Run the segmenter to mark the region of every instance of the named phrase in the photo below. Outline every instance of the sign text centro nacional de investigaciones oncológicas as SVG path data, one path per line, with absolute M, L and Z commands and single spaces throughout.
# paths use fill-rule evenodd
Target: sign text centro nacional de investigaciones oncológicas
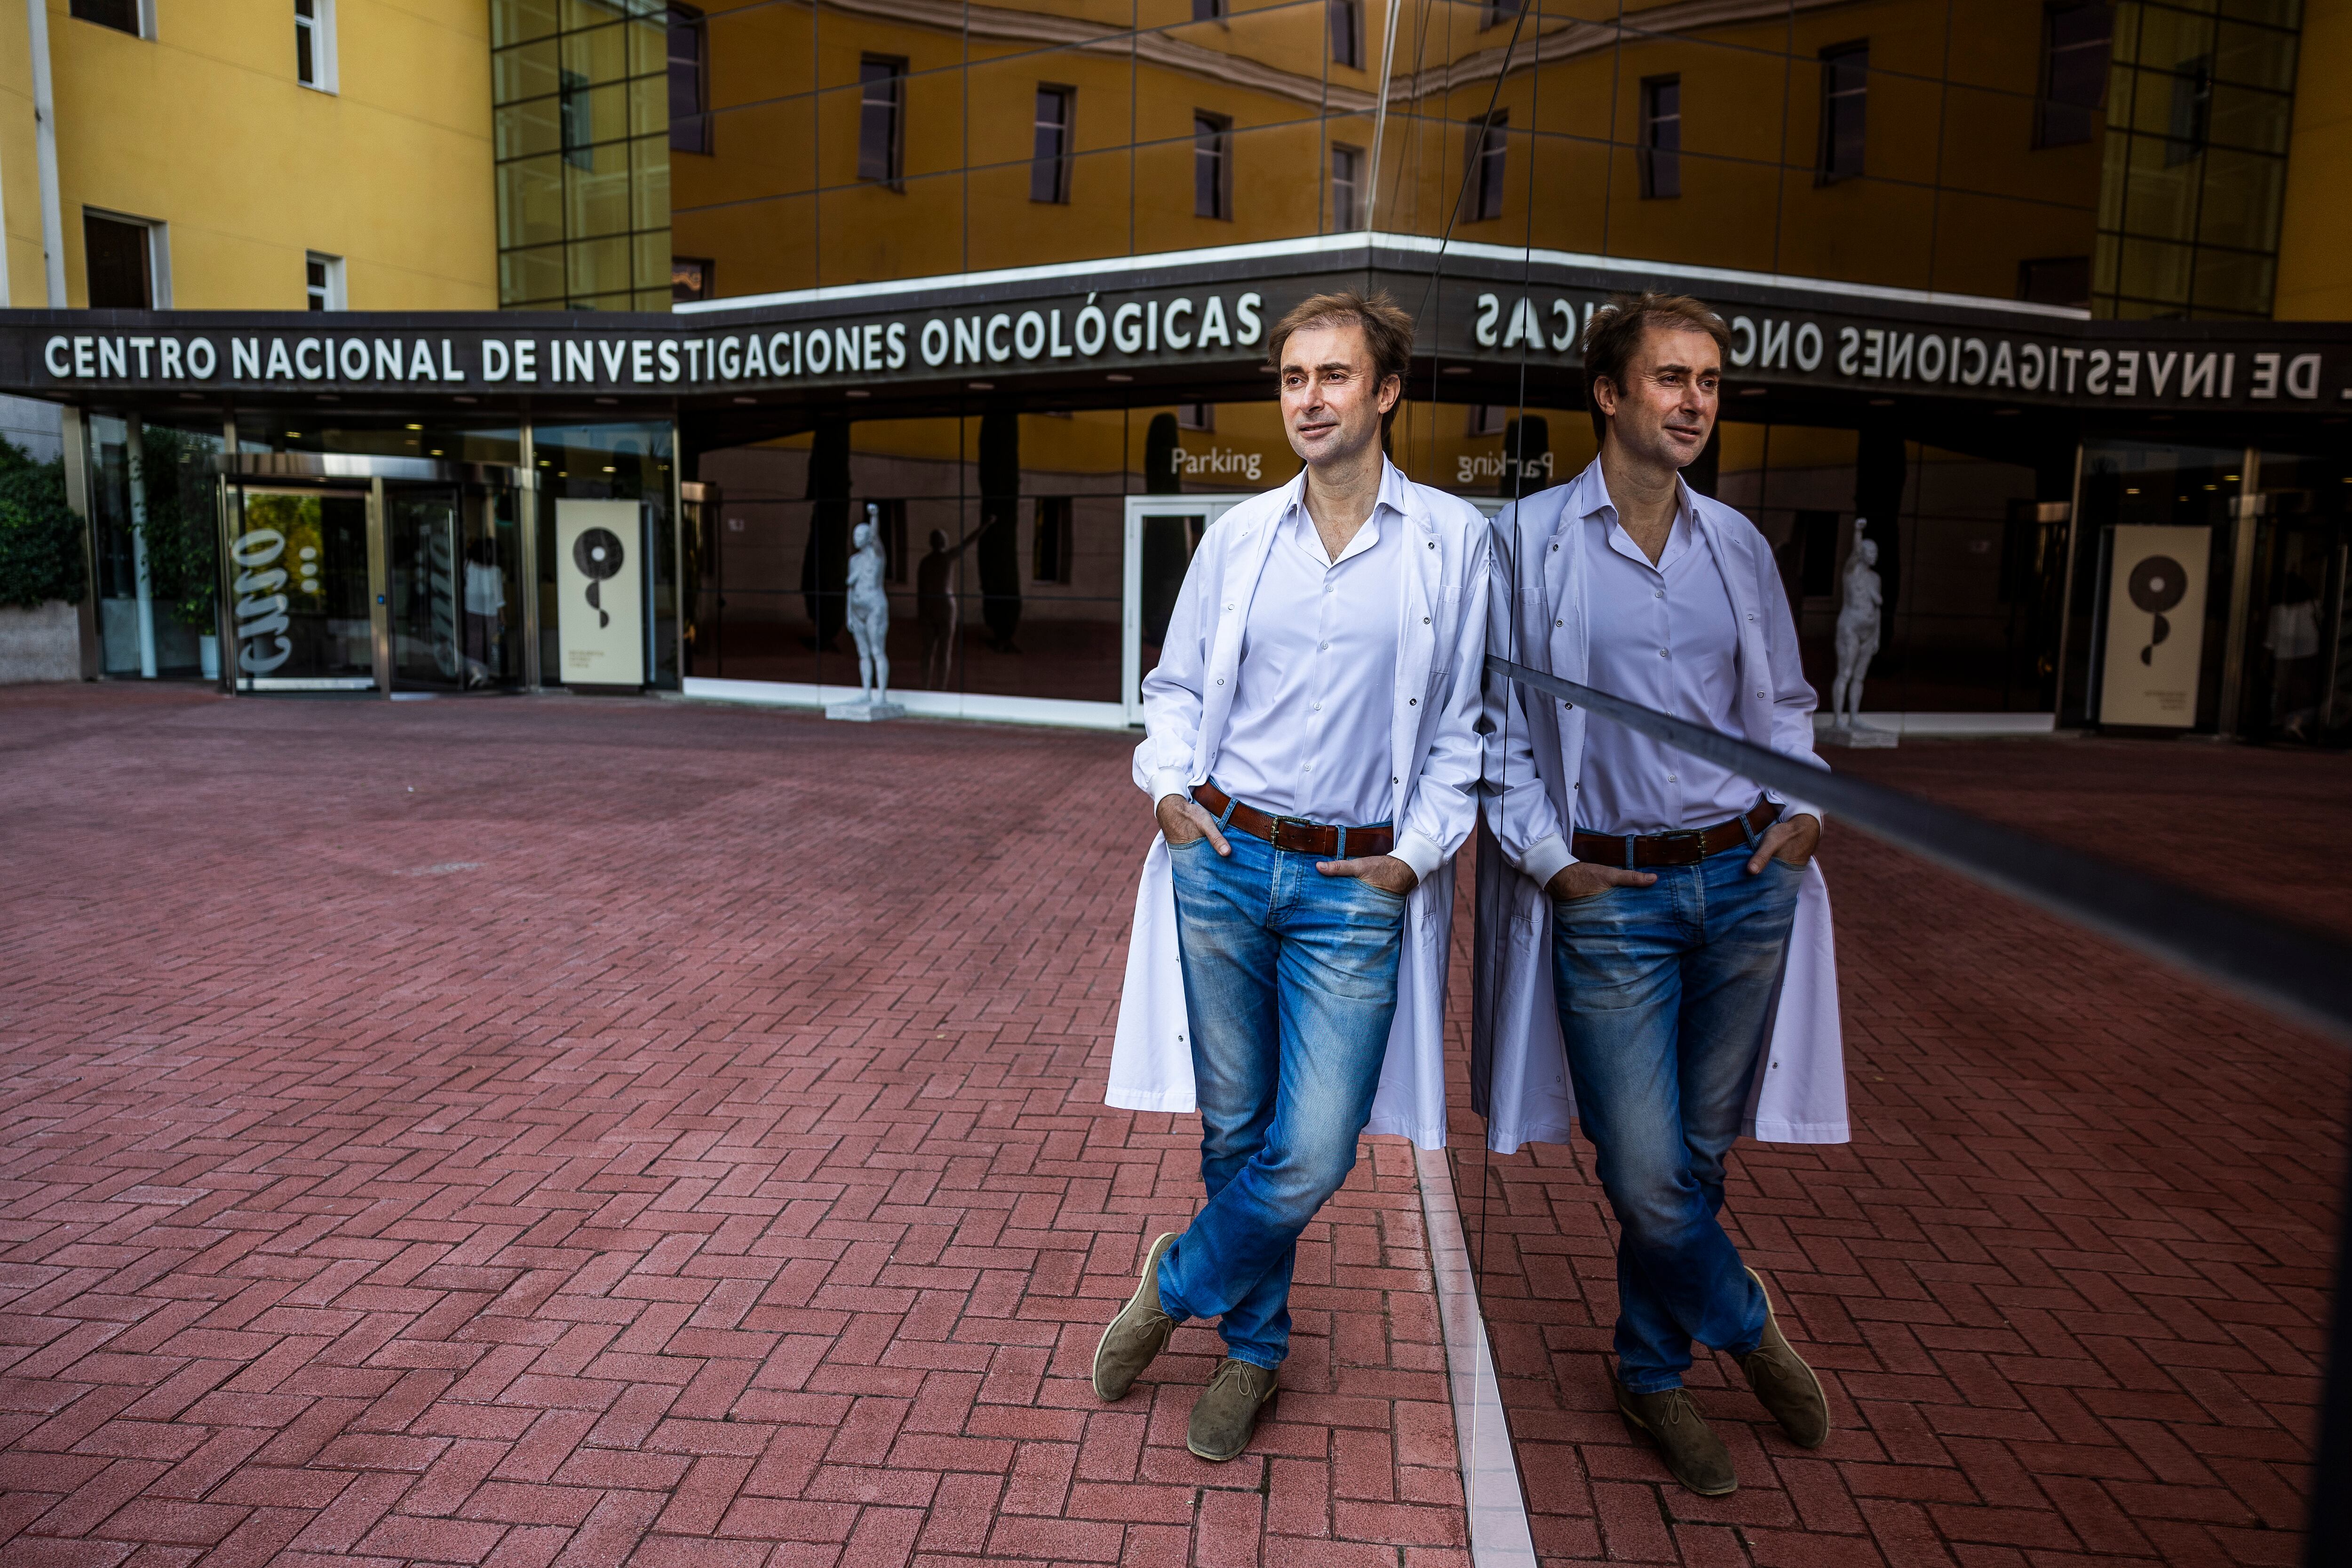
M 912 382 L 956 375 L 1258 360 L 1270 314 L 1264 293 L 1190 289 L 884 314 L 842 321 L 721 324 L 683 315 L 650 331 L 635 322 L 607 331 L 491 332 L 475 327 L 420 331 L 213 331 L 159 327 L 153 331 L 41 332 L 28 347 L 48 383 L 283 390 L 560 390 L 685 395 L 795 385 Z M 1732 331 L 1727 370 L 1735 378 L 2053 403 L 2179 406 L 2336 402 L 2325 353 L 2304 342 L 2075 340 L 2064 333 L 1725 304 L 1719 306 Z M 1509 291 L 1470 285 L 1440 292 L 1437 353 L 1450 360 L 1573 365 L 1580 330 L 1608 297 L 1595 289 Z

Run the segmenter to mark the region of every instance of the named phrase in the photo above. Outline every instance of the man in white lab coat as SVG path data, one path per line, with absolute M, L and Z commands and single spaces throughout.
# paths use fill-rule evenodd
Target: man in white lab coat
M 1290 484 L 1230 510 L 1206 531 L 1189 567 L 1156 668 L 1142 684 L 1147 734 L 1133 775 L 1154 804 L 1161 835 L 1146 861 L 1107 1100 L 1117 1106 L 1202 1112 L 1204 1205 L 1185 1232 L 1160 1236 L 1146 1251 L 1137 1289 L 1101 1338 L 1092 1379 L 1100 1397 L 1119 1399 L 1186 1317 L 1217 1318 L 1227 1352 L 1192 1410 L 1187 1442 L 1194 1455 L 1221 1462 L 1243 1452 L 1288 1349 L 1288 1298 L 1297 1237 L 1349 1172 L 1366 1126 L 1443 1142 L 1443 993 L 1454 855 L 1475 827 L 1489 531 L 1468 504 L 1406 479 L 1381 452 L 1382 424 L 1401 396 L 1412 321 L 1385 298 L 1335 293 L 1303 301 L 1268 332 L 1286 433 L 1307 467 Z
M 1526 1136 L 1565 1138 L 1570 1108 L 1598 1151 L 1600 1176 L 1619 1224 L 1614 1398 L 1627 1423 L 1654 1440 L 1678 1481 L 1707 1496 L 1737 1488 L 1732 1458 L 1682 1386 L 1695 1341 L 1736 1356 L 1759 1398 L 1794 1443 L 1818 1447 L 1832 1425 L 1822 1387 L 1775 1323 L 1768 1294 L 1720 1226 L 1726 1157 L 1744 1123 L 1760 1135 L 1806 1142 L 1843 1142 L 1846 1124 L 1826 894 L 1811 859 L 1822 826 L 1818 807 L 1776 797 L 1744 777 L 1542 694 L 1497 681 L 1490 690 L 1490 825 L 1517 875 L 1487 925 L 1501 934 L 1480 975 L 1494 987 L 1489 1136 L 1502 1148 Z M 1583 353 L 1601 455 L 1576 480 L 1528 498 L 1497 517 L 1492 650 L 1812 764 L 1813 694 L 1801 672 L 1795 627 L 1768 543 L 1744 516 L 1684 485 L 1679 472 L 1706 448 L 1716 420 L 1726 327 L 1704 304 L 1680 296 L 1624 297 L 1589 324 Z M 1541 1070 L 1563 1044 L 1570 1095 L 1548 1091 Z

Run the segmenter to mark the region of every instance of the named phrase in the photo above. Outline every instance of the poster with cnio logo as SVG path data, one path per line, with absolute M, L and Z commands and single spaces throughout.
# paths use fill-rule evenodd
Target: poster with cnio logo
M 2188 728 L 2195 723 L 2205 627 L 2206 579 L 2212 531 L 2205 527 L 2121 526 L 2113 529 L 2099 721 L 2104 724 Z
M 567 686 L 637 689 L 644 685 L 643 538 L 639 501 L 560 499 L 556 504 L 556 571 L 561 679 Z

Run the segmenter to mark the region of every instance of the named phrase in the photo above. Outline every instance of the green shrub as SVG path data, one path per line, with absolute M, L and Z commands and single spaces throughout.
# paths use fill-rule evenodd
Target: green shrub
M 0 439 L 0 605 L 33 607 L 53 599 L 79 604 L 87 593 L 87 567 L 81 521 L 68 508 L 62 462 L 37 463 L 20 448 Z

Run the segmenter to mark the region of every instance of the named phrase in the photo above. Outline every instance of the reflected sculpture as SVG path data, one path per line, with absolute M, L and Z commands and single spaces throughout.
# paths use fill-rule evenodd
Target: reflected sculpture
M 1834 724 L 1829 737 L 1834 743 L 1862 747 L 1890 747 L 1898 743 L 1895 731 L 1864 729 L 1858 721 L 1864 676 L 1880 646 L 1883 587 L 1875 567 L 1878 556 L 1877 545 L 1864 536 L 1868 521 L 1858 516 L 1843 584 L 1841 606 L 1835 628 L 1836 669 L 1830 698 Z

